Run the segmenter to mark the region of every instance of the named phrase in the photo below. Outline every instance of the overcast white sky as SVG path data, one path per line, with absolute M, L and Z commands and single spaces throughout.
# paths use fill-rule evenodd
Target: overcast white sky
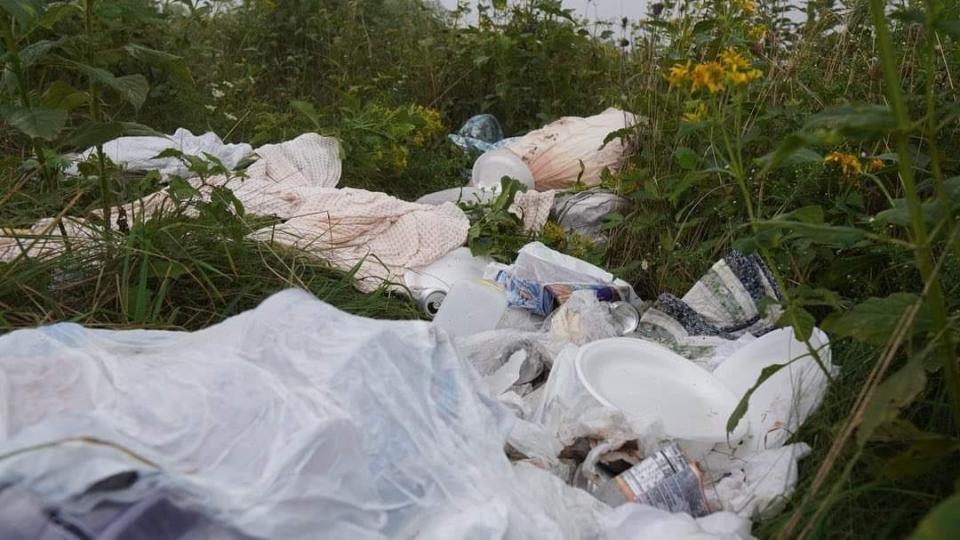
M 636 19 L 645 14 L 647 0 L 563 0 L 564 7 L 575 9 L 578 15 L 585 16 L 593 20 L 614 20 L 625 16 L 632 19 Z M 439 0 L 441 4 L 447 7 L 453 7 L 457 6 L 457 0 Z

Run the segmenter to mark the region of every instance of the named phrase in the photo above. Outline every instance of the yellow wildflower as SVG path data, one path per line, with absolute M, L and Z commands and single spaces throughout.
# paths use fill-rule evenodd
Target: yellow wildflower
M 415 134 L 412 141 L 414 145 L 421 146 L 433 138 L 438 136 L 446 131 L 441 120 L 440 112 L 434 109 L 417 105 L 415 111 L 423 123 L 423 127 L 419 128 Z
M 667 78 L 671 87 L 678 86 L 690 77 L 691 73 L 691 65 L 693 64 L 689 61 L 685 64 L 674 64 L 670 69 Z
M 827 155 L 824 162 L 834 164 L 840 167 L 843 175 L 849 177 L 860 175 L 863 171 L 863 167 L 859 159 L 855 155 L 847 153 L 834 151 Z
M 723 83 L 725 74 L 723 67 L 719 62 L 714 61 L 696 65 L 693 69 L 691 76 L 693 90 L 697 90 L 701 88 L 706 88 L 712 93 L 716 93 L 722 91 L 724 87 Z
M 404 172 L 407 166 L 407 156 L 408 152 L 406 148 L 400 145 L 394 144 L 389 146 L 389 155 L 384 156 L 386 159 L 391 171 L 398 174 Z
M 732 48 L 729 48 L 722 52 L 720 56 L 721 62 L 727 71 L 727 78 L 735 85 L 743 85 L 753 81 L 762 77 L 762 72 L 757 69 L 750 69 L 750 62 L 741 54 Z
M 753 41 L 760 41 L 766 36 L 767 30 L 765 26 L 761 24 L 753 25 L 748 31 L 747 36 Z
M 547 245 L 557 246 L 558 245 L 562 245 L 565 241 L 566 237 L 566 233 L 563 227 L 556 223 L 552 222 L 547 222 L 541 230 L 541 237 Z
M 725 68 L 731 71 L 747 70 L 750 66 L 749 61 L 733 48 L 729 48 L 720 53 L 720 57 L 721 61 Z
M 875 158 L 869 162 L 869 170 L 872 172 L 876 172 L 881 170 L 885 167 L 885 163 L 881 159 Z
M 683 114 L 683 121 L 690 123 L 696 123 L 702 121 L 706 116 L 708 112 L 705 102 L 699 101 L 696 107 L 691 111 L 687 112 Z
M 756 11 L 757 5 L 756 0 L 734 0 L 733 5 L 744 13 L 748 15 L 752 14 Z

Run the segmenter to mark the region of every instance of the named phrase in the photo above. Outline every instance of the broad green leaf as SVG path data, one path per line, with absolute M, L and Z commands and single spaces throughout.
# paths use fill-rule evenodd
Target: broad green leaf
M 840 296 L 835 292 L 825 288 L 813 288 L 807 285 L 799 285 L 788 290 L 788 298 L 802 306 L 828 306 L 839 310 L 842 306 Z
M 123 48 L 131 57 L 164 70 L 181 80 L 188 81 L 192 78 L 189 68 L 182 57 L 135 44 L 128 44 Z
M 812 334 L 816 321 L 813 315 L 795 302 L 791 302 L 776 323 L 780 327 L 793 327 L 799 339 L 804 341 L 809 339 Z
M 921 430 L 908 420 L 901 418 L 894 418 L 877 426 L 871 435 L 869 440 L 877 442 L 909 442 L 942 438 L 941 434 L 926 432 Z
M 881 476 L 891 480 L 897 480 L 919 476 L 941 466 L 944 459 L 960 449 L 960 441 L 953 439 L 945 438 L 941 437 L 915 441 L 906 449 L 895 455 L 884 463 L 881 470 Z
M 691 171 L 686 174 L 670 188 L 669 199 L 675 204 L 685 192 L 703 180 L 709 177 L 701 171 Z
M 149 91 L 149 85 L 146 79 L 140 74 L 117 77 L 103 69 L 72 61 L 67 61 L 68 66 L 84 74 L 96 83 L 110 88 L 117 92 L 123 99 L 138 109 L 143 105 Z
M 820 224 L 824 223 L 824 212 L 821 206 L 811 205 L 797 209 L 788 213 L 777 216 L 772 219 L 785 221 L 789 220 L 809 224 Z
M 32 138 L 37 138 L 47 140 L 53 140 L 64 127 L 67 120 L 67 111 L 61 109 L 31 108 L 8 106 L 0 110 L 0 116 L 10 125 Z
M 773 364 L 763 368 L 756 382 L 743 396 L 728 419 L 726 425 L 726 430 L 728 434 L 732 433 L 736 428 L 742 418 L 747 412 L 750 398 L 760 385 L 779 371 L 790 364 L 788 363 L 782 364 Z
M 934 507 L 920 522 L 909 540 L 939 540 L 960 538 L 960 494 L 955 494 Z
M 74 88 L 62 80 L 58 80 L 51 84 L 46 90 L 41 97 L 41 102 L 45 107 L 65 110 L 69 111 L 74 109 L 89 102 L 89 95 L 85 92 L 80 91 Z
M 30 27 L 32 23 L 43 11 L 44 3 L 40 0 L 0 0 L 0 8 L 14 18 L 22 31 Z
M 23 67 L 28 67 L 37 63 L 44 55 L 62 45 L 64 40 L 42 40 L 29 44 L 19 51 L 20 62 Z
M 858 444 L 862 446 L 869 441 L 875 429 L 882 424 L 895 419 L 902 408 L 913 402 L 926 386 L 927 378 L 922 362 L 916 361 L 911 361 L 877 386 L 867 406 L 856 435 Z
M 679 147 L 674 152 L 674 157 L 680 167 L 686 170 L 693 170 L 698 166 L 699 159 L 696 153 L 692 149 L 685 147 Z
M 805 128 L 809 131 L 820 129 L 835 131 L 844 137 L 857 138 L 871 138 L 883 136 L 891 132 L 895 127 L 895 121 L 889 107 L 880 105 L 845 105 L 825 110 L 813 116 L 807 121 Z
M 76 3 L 70 2 L 52 2 L 48 4 L 46 9 L 37 23 L 44 28 L 51 29 L 56 23 L 73 14 L 82 14 L 82 9 Z
M 296 100 L 290 102 L 292 108 L 306 117 L 318 128 L 321 126 L 321 121 L 320 114 L 312 104 L 308 102 Z
M 908 309 L 919 301 L 919 297 L 913 293 L 893 293 L 885 298 L 870 298 L 854 307 L 846 313 L 832 315 L 825 320 L 823 325 L 824 329 L 839 336 L 849 337 L 872 345 L 883 345 L 889 340 L 898 324 Z M 924 304 L 919 310 L 913 322 L 913 332 L 921 332 L 928 330 L 932 326 L 929 312 Z
M 895 199 L 893 207 L 880 212 L 874 217 L 877 222 L 907 227 L 911 225 L 911 220 L 909 211 L 905 199 Z M 926 225 L 931 226 L 937 222 L 940 218 L 939 204 L 935 201 L 926 201 L 921 204 L 921 209 Z
M 773 170 L 790 165 L 798 165 L 822 161 L 822 156 L 806 146 L 816 143 L 815 137 L 801 133 L 795 133 L 784 138 L 775 150 L 757 159 L 757 163 L 763 167 L 758 175 L 763 176 Z

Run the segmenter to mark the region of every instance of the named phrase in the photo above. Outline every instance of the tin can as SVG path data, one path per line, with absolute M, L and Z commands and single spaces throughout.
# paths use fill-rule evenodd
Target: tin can
M 431 319 L 438 313 L 440 306 L 444 300 L 446 295 L 446 291 L 435 289 L 425 289 L 417 293 L 417 302 L 420 309 L 425 314 Z
M 707 515 L 711 510 L 704 491 L 704 477 L 696 463 L 688 461 L 675 443 L 669 445 L 616 477 L 605 482 L 596 493 L 597 498 L 613 507 L 628 503 L 641 503 L 672 512 L 684 512 L 696 517 Z
M 621 335 L 625 335 L 634 332 L 639 327 L 640 317 L 639 311 L 634 306 L 627 302 L 623 301 L 609 302 L 609 310 L 621 330 Z

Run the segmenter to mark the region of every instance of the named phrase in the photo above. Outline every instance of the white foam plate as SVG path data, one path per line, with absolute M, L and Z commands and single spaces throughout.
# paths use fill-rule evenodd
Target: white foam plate
M 602 404 L 623 411 L 627 416 L 642 421 L 661 421 L 665 436 L 679 441 L 682 446 L 706 446 L 725 441 L 736 442 L 743 438 L 748 430 L 746 422 L 741 421 L 728 439 L 726 431 L 726 424 L 738 401 L 732 392 L 711 373 L 664 347 L 654 343 L 634 338 L 612 338 L 592 342 L 581 348 L 575 362 L 578 377 L 587 390 Z

